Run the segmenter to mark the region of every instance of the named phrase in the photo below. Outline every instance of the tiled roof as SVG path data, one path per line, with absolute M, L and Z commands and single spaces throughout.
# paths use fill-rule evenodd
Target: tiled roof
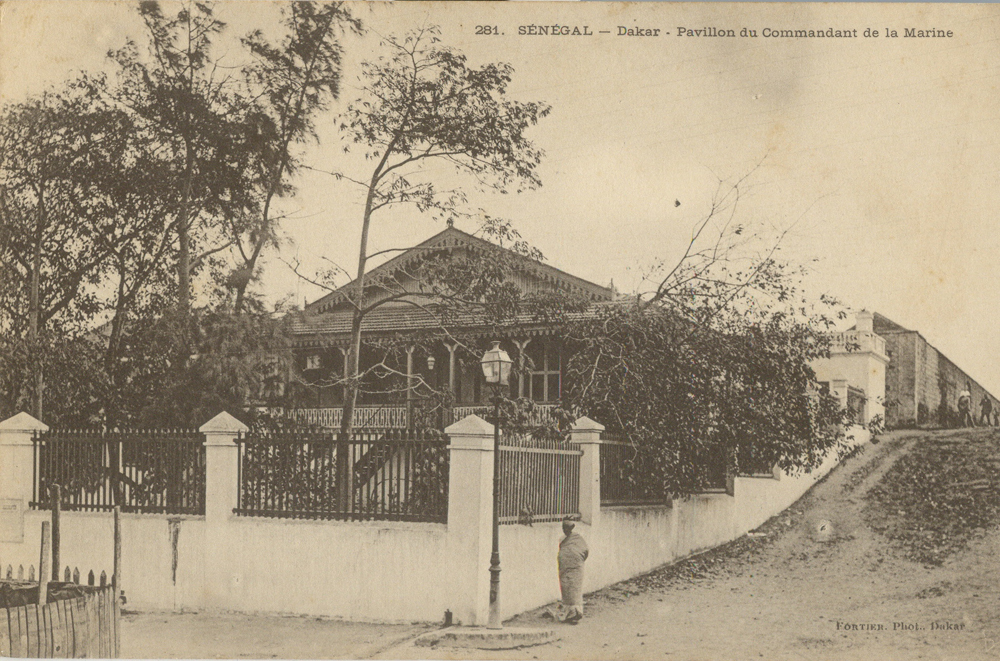
M 367 334 L 384 335 L 413 331 L 425 331 L 441 328 L 470 330 L 474 332 L 480 330 L 484 333 L 494 333 L 494 328 L 482 313 L 468 312 L 453 312 L 444 321 L 429 308 L 394 304 L 377 308 L 366 314 L 362 321 L 362 332 Z M 340 340 L 345 341 L 349 338 L 351 326 L 351 310 L 338 310 L 332 312 L 300 317 L 292 321 L 291 330 L 294 343 L 301 346 L 321 343 L 327 343 Z M 518 328 L 518 334 L 547 333 L 552 325 L 536 314 L 520 314 L 508 324 L 513 328 Z M 597 310 L 597 304 L 585 311 L 566 313 L 565 318 L 578 320 L 594 316 Z

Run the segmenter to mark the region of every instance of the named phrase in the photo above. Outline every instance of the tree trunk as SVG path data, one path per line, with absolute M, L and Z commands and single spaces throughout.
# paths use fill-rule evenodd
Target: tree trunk
M 338 488 L 338 498 L 343 511 L 348 511 L 353 493 L 353 466 L 350 460 L 350 443 L 353 425 L 353 415 L 356 405 L 360 356 L 362 322 L 364 314 L 364 280 L 367 258 L 367 246 L 375 188 L 377 180 L 374 176 L 367 197 L 360 244 L 354 306 L 352 318 L 351 341 L 345 373 L 345 394 L 342 420 L 337 452 Z
M 190 283 L 191 257 L 190 253 L 191 201 L 194 173 L 194 153 L 190 139 L 185 138 L 185 152 L 184 191 L 177 217 L 178 249 L 178 310 L 183 318 L 187 317 L 191 307 L 191 287 Z
M 29 338 L 31 342 L 34 359 L 34 382 L 32 404 L 33 414 L 36 419 L 41 420 L 43 413 L 43 388 L 44 384 L 42 358 L 40 351 L 39 335 L 40 317 L 40 275 L 43 233 L 45 216 L 43 191 L 39 190 L 38 208 L 36 214 L 35 239 L 33 248 L 31 281 L 29 295 Z

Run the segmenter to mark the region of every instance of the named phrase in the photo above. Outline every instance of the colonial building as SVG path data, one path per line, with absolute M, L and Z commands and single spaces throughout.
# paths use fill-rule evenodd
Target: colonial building
M 445 255 L 488 258 L 498 250 L 495 245 L 450 226 L 438 234 L 369 271 L 365 280 L 365 303 L 383 302 L 362 318 L 361 385 L 354 422 L 358 426 L 407 426 L 430 405 L 429 392 L 448 393 L 451 401 L 441 423 L 481 411 L 489 400 L 478 361 L 480 356 L 496 339 L 522 370 L 512 379 L 511 394 L 533 400 L 541 416 L 563 397 L 564 351 L 549 322 L 524 313 L 512 323 L 495 327 L 474 311 L 447 312 L 436 303 L 428 284 L 417 275 L 420 264 Z M 292 326 L 293 343 L 309 406 L 300 410 L 300 420 L 328 427 L 340 426 L 344 391 L 342 381 L 350 339 L 355 286 L 352 282 L 307 305 L 304 313 Z M 596 305 L 614 300 L 614 291 L 534 260 L 507 254 L 516 264 L 513 280 L 522 293 L 563 292 Z

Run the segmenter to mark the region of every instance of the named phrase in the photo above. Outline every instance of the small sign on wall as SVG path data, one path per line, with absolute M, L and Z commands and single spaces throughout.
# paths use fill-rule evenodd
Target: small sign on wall
M 24 542 L 24 504 L 22 500 L 18 499 L 0 499 L 0 542 Z

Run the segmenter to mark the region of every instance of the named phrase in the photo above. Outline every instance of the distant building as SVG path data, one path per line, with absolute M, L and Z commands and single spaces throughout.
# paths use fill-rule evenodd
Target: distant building
M 830 357 L 813 360 L 812 365 L 821 389 L 836 397 L 851 414 L 855 424 L 865 425 L 874 419 L 887 414 L 884 408 L 887 366 L 890 362 L 884 339 L 873 331 L 873 314 L 863 310 L 857 314 L 855 327 L 845 332 L 831 334 Z
M 960 393 L 968 387 L 972 395 L 973 417 L 978 420 L 981 412 L 980 407 L 984 395 L 992 401 L 994 411 L 998 410 L 998 400 L 927 341 L 919 332 L 905 328 L 876 312 L 873 321 L 873 331 L 885 340 L 887 353 L 890 359 L 886 372 L 885 401 L 887 426 L 893 428 L 921 426 L 958 426 L 957 401 Z

